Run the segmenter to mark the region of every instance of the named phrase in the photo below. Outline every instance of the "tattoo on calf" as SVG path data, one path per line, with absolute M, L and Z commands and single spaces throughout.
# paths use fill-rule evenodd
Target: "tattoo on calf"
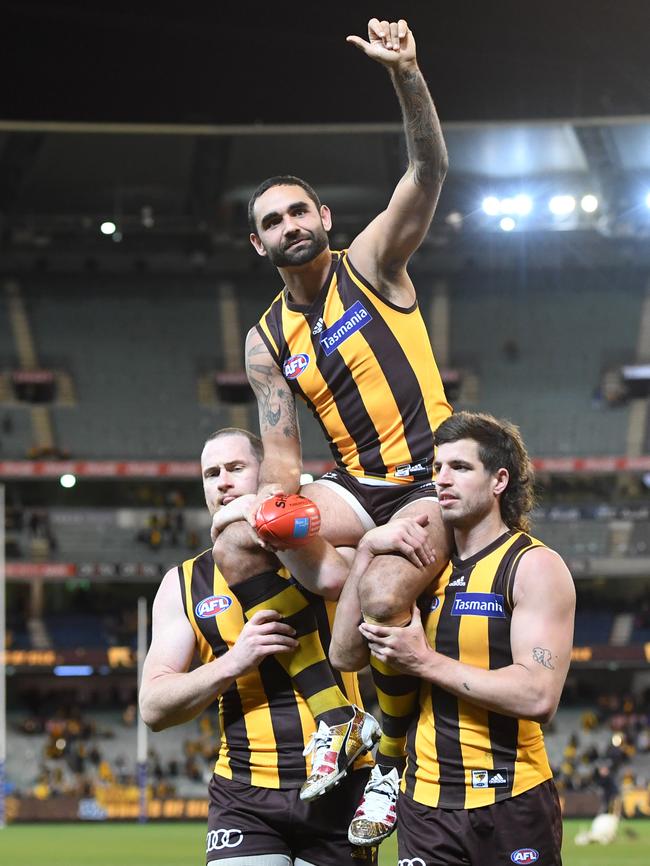
M 554 666 L 551 661 L 552 657 L 552 652 L 548 649 L 540 647 L 534 647 L 532 655 L 534 661 L 551 670 L 554 670 Z

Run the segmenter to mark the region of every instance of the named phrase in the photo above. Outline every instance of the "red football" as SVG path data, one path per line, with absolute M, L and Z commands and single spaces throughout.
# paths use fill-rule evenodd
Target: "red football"
M 298 494 L 272 496 L 265 500 L 258 509 L 255 522 L 258 535 L 265 541 L 283 548 L 295 548 L 307 544 L 319 531 L 321 521 L 319 509 L 314 502 L 307 498 Z

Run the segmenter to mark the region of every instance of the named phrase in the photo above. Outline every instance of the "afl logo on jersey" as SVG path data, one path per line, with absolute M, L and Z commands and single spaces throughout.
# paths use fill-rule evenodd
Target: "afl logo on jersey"
M 228 596 L 220 595 L 207 597 L 200 601 L 195 608 L 195 613 L 197 617 L 207 619 L 222 613 L 230 607 L 232 603 L 232 599 Z
M 283 365 L 283 370 L 285 378 L 290 379 L 296 379 L 306 370 L 310 361 L 309 355 L 302 353 L 290 357 Z
M 516 864 L 530 864 L 536 862 L 539 858 L 539 853 L 536 849 L 528 848 L 521 848 L 511 853 L 511 861 Z
M 440 600 L 439 597 L 435 596 L 431 599 L 430 604 L 430 611 L 434 611 L 438 608 L 440 604 Z

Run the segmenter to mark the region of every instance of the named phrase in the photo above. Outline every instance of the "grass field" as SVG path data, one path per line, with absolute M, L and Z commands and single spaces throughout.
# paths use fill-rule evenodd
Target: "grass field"
M 151 824 L 144 826 L 121 824 L 109 826 L 103 824 L 83 825 L 12 825 L 0 831 L 0 865 L 5 866 L 200 866 L 204 865 L 203 828 L 199 823 L 187 824 Z M 565 825 L 564 866 L 647 866 L 650 861 L 650 821 L 637 820 L 623 823 L 616 842 L 606 847 L 592 845 L 580 848 L 572 844 L 576 832 L 589 826 L 587 821 L 567 821 Z M 380 847 L 380 866 L 397 866 L 395 838 L 390 838 Z

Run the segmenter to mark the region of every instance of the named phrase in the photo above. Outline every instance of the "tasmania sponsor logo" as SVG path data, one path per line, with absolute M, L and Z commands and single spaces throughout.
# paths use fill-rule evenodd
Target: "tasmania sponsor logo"
M 320 344 L 328 357 L 337 350 L 349 337 L 372 321 L 372 317 L 360 301 L 356 301 L 334 324 L 322 332 L 320 338 Z
M 536 849 L 528 848 L 521 848 L 512 852 L 510 856 L 511 861 L 516 864 L 531 864 L 535 862 L 539 859 L 539 853 Z
M 221 595 L 203 598 L 195 607 L 195 613 L 197 617 L 205 619 L 218 615 L 228 609 L 232 605 L 232 600 L 229 596 Z
M 504 605 L 504 598 L 502 594 L 488 593 L 467 593 L 456 593 L 451 613 L 452 615 L 457 616 L 469 615 L 493 618 L 505 618 Z
M 284 363 L 283 370 L 285 378 L 290 379 L 296 379 L 306 370 L 310 361 L 309 355 L 302 353 L 301 354 L 293 355 Z

